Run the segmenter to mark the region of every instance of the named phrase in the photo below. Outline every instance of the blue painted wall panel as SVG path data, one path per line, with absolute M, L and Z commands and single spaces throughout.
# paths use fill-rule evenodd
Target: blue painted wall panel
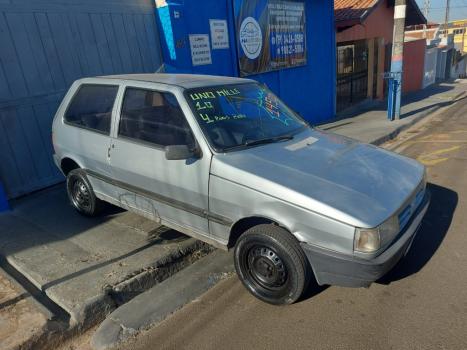
M 176 50 L 176 60 L 171 59 L 166 41 L 164 36 L 163 23 L 161 23 L 161 18 L 157 15 L 166 71 L 171 72 L 202 74 L 214 74 L 228 76 L 233 76 L 237 75 L 236 60 L 236 55 L 233 49 L 235 47 L 234 38 L 234 32 L 229 24 L 230 45 L 229 49 L 221 49 L 211 50 L 211 58 L 214 64 L 210 65 L 193 66 L 192 62 L 189 38 L 189 34 L 210 34 L 210 28 L 209 19 L 217 19 L 228 20 L 231 25 L 231 0 L 191 1 L 168 0 L 170 12 L 170 18 Z M 179 16 L 177 19 L 174 15 L 174 11 L 178 12 Z M 160 9 L 155 11 L 158 14 L 166 9 Z
M 43 93 L 47 92 L 54 91 L 54 85 L 52 76 L 50 70 L 49 64 L 46 57 L 43 46 L 41 37 L 39 33 L 35 18 L 33 13 L 23 13 L 23 22 L 25 26 L 25 30 L 28 38 L 31 49 L 30 55 L 33 57 L 39 74 L 39 78 L 36 84 L 41 84 L 43 88 Z
M 5 15 L 7 23 L 11 33 L 14 33 L 14 44 L 16 55 L 18 58 L 24 79 L 27 93 L 30 94 L 39 94 L 44 92 L 44 88 L 42 83 L 40 80 L 39 71 L 34 58 L 24 23 L 22 14 L 14 13 L 7 13 Z
M 37 173 L 34 165 L 33 156 L 30 149 L 25 141 L 25 137 L 23 127 L 18 115 L 17 109 L 8 109 L 1 112 L 0 115 L 0 121 L 6 134 L 6 139 L 11 146 L 9 149 L 18 166 L 22 170 L 17 174 L 23 185 L 29 179 L 33 179 L 37 178 Z
M 47 17 L 50 29 L 53 34 L 53 43 L 62 72 L 64 79 L 65 87 L 70 85 L 74 81 L 82 76 L 82 72 L 79 63 L 79 59 L 75 52 L 69 25 L 67 21 L 67 17 L 65 14 L 57 13 L 48 13 Z
M 133 67 L 129 44 L 126 37 L 125 29 L 122 14 L 112 14 L 112 20 L 113 26 L 117 40 L 117 44 L 123 64 L 123 70 L 128 71 L 137 70 Z
M 102 72 L 106 75 L 111 74 L 115 71 L 113 65 L 106 35 L 101 14 L 90 14 L 90 19 L 95 39 L 97 51 L 102 68 Z
M 10 94 L 6 96 L 0 96 L 1 99 L 7 99 L 16 96 L 20 97 L 28 95 L 26 84 L 25 84 L 23 72 L 20 65 L 14 45 L 14 41 L 4 13 L 0 13 L 0 60 L 2 63 L 4 73 L 6 77 L 6 81 L 8 84 Z
M 20 168 L 18 164 L 12 149 L 13 145 L 9 142 L 8 135 L 8 130 L 3 124 L 3 115 L 5 112 L 0 110 L 0 177 L 0 181 L 3 185 L 4 189 L 9 188 L 17 189 L 21 188 L 24 181 L 21 177 Z M 15 176 L 9 176 L 9 174 L 13 174 Z
M 62 181 L 63 177 L 53 163 L 52 157 L 51 130 L 52 119 L 63 95 L 74 80 L 87 76 L 111 74 L 153 72 L 159 68 L 162 61 L 160 52 L 159 37 L 154 16 L 154 2 L 150 0 L 79 0 L 37 0 L 31 1 L 12 0 L 0 2 L 0 180 L 10 198 Z
M 162 23 L 161 18 L 157 16 L 161 38 L 164 61 L 169 72 L 181 72 L 238 76 L 236 29 L 233 13 L 233 0 L 208 0 L 201 2 L 196 2 L 168 0 L 170 19 L 175 44 L 176 60 L 171 59 L 168 46 L 164 36 L 163 27 L 168 23 Z M 284 100 L 288 104 L 308 120 L 313 123 L 318 123 L 333 118 L 335 113 L 335 37 L 333 1 L 306 0 L 306 31 L 307 65 L 305 66 L 247 76 L 264 83 Z M 191 55 L 189 43 L 189 34 L 210 34 L 209 19 L 227 19 L 231 46 L 228 50 L 211 50 L 213 64 L 194 67 L 191 62 Z M 178 13 L 179 18 L 174 17 L 174 13 Z
M 151 63 L 152 67 L 157 67 L 161 66 L 162 54 L 160 51 L 161 48 L 159 40 L 159 34 L 158 29 L 156 25 L 155 16 L 151 13 L 143 16 L 144 25 L 146 36 L 146 40 L 148 44 L 149 55 L 151 59 Z
M 102 14 L 101 16 L 103 28 L 104 28 L 105 36 L 106 37 L 113 69 L 114 72 L 119 73 L 124 71 L 121 57 L 118 45 L 118 43 L 113 26 L 112 19 L 110 14 Z
M 35 178 L 50 178 L 53 174 L 49 165 L 49 153 L 48 153 L 44 143 L 46 141 L 40 131 L 33 106 L 25 106 L 17 108 L 17 117 L 21 125 L 22 137 L 22 141 L 27 147 L 29 153 L 33 155 L 31 158 L 35 173 Z
M 44 52 L 47 58 L 48 63 L 47 68 L 50 71 L 54 85 L 54 90 L 61 90 L 65 89 L 66 85 L 65 79 L 61 65 L 59 60 L 57 51 L 52 33 L 49 25 L 47 13 L 35 13 L 35 19 L 38 26 L 39 32 L 43 46 Z

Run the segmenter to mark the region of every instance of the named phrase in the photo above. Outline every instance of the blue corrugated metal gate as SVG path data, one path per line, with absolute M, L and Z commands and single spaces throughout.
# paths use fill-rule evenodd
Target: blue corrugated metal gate
M 74 80 L 87 76 L 137 72 L 154 72 L 161 64 L 159 38 L 153 12 L 154 6 L 152 0 L 64 0 L 48 1 L 0 0 L 0 178 L 10 199 L 64 180 L 52 162 L 51 129 L 52 118 L 63 95 Z

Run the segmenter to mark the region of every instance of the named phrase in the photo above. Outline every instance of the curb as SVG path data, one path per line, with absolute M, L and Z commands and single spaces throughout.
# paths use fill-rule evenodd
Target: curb
M 394 130 L 390 133 L 382 136 L 376 139 L 369 142 L 371 144 L 378 146 L 388 141 L 393 139 L 398 136 L 401 132 L 409 128 L 421 120 L 437 111 L 443 107 L 440 106 L 435 106 L 423 112 L 418 115 L 413 117 L 413 119 L 409 122 L 405 124 L 400 126 Z
M 108 286 L 102 290 L 102 294 L 87 300 L 71 309 L 65 310 L 61 305 L 61 300 L 50 294 L 50 291 L 43 291 L 31 281 L 23 271 L 9 262 L 0 256 L 0 268 L 8 278 L 24 293 L 30 295 L 30 299 L 48 320 L 47 324 L 41 334 L 32 338 L 21 344 L 20 349 L 54 349 L 66 338 L 76 336 L 101 322 L 120 305 L 148 290 L 155 285 L 178 274 L 199 260 L 203 260 L 204 256 L 212 254 L 213 248 L 202 242 L 194 239 L 190 239 L 180 243 L 179 248 L 168 255 L 164 259 L 156 260 L 151 264 L 129 275 L 117 284 Z M 31 285 L 34 290 L 25 289 L 23 285 Z
M 189 302 L 197 298 L 221 280 L 231 274 L 234 270 L 232 254 L 218 250 L 201 259 L 168 279 L 136 297 L 110 314 L 98 328 L 92 338 L 91 343 L 92 348 L 96 350 L 103 350 L 112 348 L 140 332 L 161 321 Z
M 146 266 L 139 271 L 135 271 L 132 275 L 128 275 L 123 279 L 118 284 L 104 287 L 101 294 L 95 297 L 75 306 L 76 307 L 68 311 L 70 314 L 70 327 L 79 330 L 87 329 L 97 324 L 103 320 L 120 305 L 124 304 L 136 296 L 148 290 L 159 283 L 173 276 L 191 265 L 200 258 L 212 252 L 212 247 L 198 240 L 190 239 L 181 243 L 177 250 L 173 250 L 170 254 L 160 260 L 155 261 L 150 265 Z M 46 295 L 60 305 L 60 300 L 46 291 Z

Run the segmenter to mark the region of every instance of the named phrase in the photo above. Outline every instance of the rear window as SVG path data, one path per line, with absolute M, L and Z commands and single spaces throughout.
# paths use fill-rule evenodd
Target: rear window
M 81 86 L 73 98 L 65 114 L 65 122 L 81 127 L 102 133 L 109 134 L 110 132 L 112 110 L 118 90 L 118 86 L 108 85 L 97 85 L 87 84 Z

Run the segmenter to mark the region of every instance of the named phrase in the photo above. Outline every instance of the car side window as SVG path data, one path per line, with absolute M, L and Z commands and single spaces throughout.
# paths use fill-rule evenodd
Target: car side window
M 179 145 L 183 145 L 194 146 L 194 139 L 191 130 L 179 105 L 174 95 L 168 93 L 136 88 L 127 88 L 125 92 L 119 126 L 119 135 L 131 139 L 147 142 L 158 146 Z
M 65 114 L 64 119 L 67 123 L 82 127 L 103 133 L 109 134 L 111 125 L 111 116 L 113 107 L 118 90 L 118 86 L 110 85 L 84 84 L 80 87 L 78 91 L 74 96 Z

